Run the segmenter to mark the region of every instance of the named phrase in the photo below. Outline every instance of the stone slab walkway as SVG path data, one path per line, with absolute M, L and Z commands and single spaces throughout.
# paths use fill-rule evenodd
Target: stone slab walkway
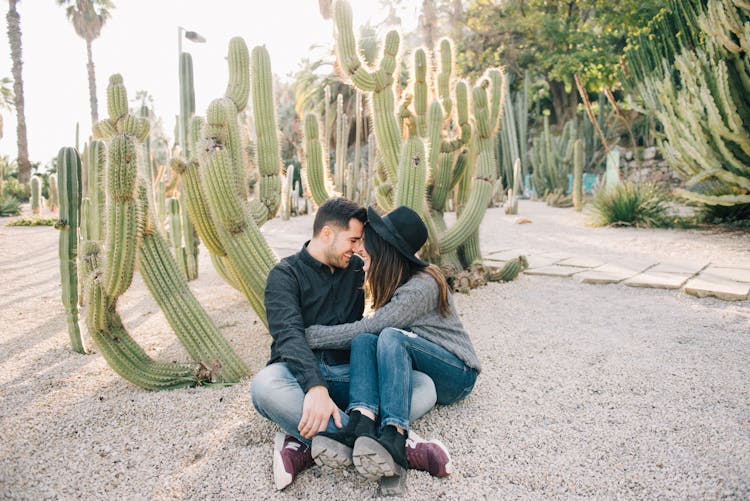
M 605 284 L 622 283 L 626 286 L 667 289 L 680 289 L 688 294 L 699 297 L 713 297 L 728 301 L 747 301 L 750 294 L 750 267 L 700 261 L 683 261 L 685 262 L 615 258 L 610 261 L 595 257 L 580 255 L 575 256 L 562 253 L 531 253 L 521 249 L 500 249 L 487 253 L 487 260 L 493 264 L 500 266 L 509 259 L 522 255 L 527 257 L 530 265 L 525 274 L 560 277 L 569 277 L 590 284 Z

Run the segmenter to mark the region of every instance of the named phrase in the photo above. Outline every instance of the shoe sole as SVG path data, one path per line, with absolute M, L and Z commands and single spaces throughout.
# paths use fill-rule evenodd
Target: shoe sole
M 316 435 L 313 439 L 312 444 L 312 456 L 316 464 L 323 467 L 327 467 L 335 469 L 347 468 L 353 464 L 352 457 L 353 449 L 335 440 L 328 437 Z
M 359 437 L 355 443 L 352 455 L 352 459 L 355 467 L 359 474 L 370 480 L 377 480 L 383 477 L 403 476 L 406 470 L 394 461 L 390 453 L 379 443 L 376 440 L 369 437 Z
M 277 490 L 281 490 L 291 484 L 294 479 L 292 475 L 285 470 L 281 454 L 284 445 L 285 433 L 277 432 L 274 439 L 273 466 L 274 483 Z

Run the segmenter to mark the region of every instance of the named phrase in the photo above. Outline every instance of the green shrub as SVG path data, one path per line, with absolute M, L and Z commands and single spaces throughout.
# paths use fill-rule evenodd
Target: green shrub
M 54 226 L 58 222 L 57 218 L 31 217 L 21 218 L 9 222 L 7 226 Z
M 662 227 L 667 225 L 669 221 L 668 206 L 668 196 L 666 192 L 653 183 L 643 183 L 625 182 L 610 190 L 602 188 L 597 191 L 591 204 L 592 212 L 592 223 L 596 226 L 625 226 L 648 227 Z
M 3 180 L 3 194 L 10 195 L 22 203 L 28 201 L 30 197 L 30 186 L 19 183 L 17 179 L 13 177 L 9 177 Z
M 0 198 L 0 217 L 4 217 L 13 216 L 20 214 L 21 202 L 13 195 L 9 193 L 4 193 Z

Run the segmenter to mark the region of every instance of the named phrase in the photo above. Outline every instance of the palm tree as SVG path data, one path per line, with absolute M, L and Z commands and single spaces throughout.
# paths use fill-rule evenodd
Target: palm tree
M 66 15 L 72 23 L 77 34 L 85 40 L 88 60 L 87 65 L 89 86 L 92 127 L 98 120 L 98 104 L 96 92 L 96 82 L 91 45 L 94 40 L 99 37 L 101 30 L 110 16 L 110 9 L 114 9 L 114 4 L 109 0 L 56 0 L 60 6 L 67 6 Z
M 20 17 L 16 9 L 17 0 L 9 0 L 9 9 L 6 17 L 8 29 L 8 37 L 11 50 L 12 64 L 12 71 L 14 83 L 14 102 L 17 118 L 18 173 L 18 181 L 23 184 L 28 183 L 30 179 L 31 167 L 28 156 L 28 146 L 25 117 L 22 71 L 22 63 Z

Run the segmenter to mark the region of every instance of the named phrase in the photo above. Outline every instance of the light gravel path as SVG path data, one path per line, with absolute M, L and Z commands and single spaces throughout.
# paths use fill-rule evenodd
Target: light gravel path
M 410 499 L 596 498 L 749 498 L 750 490 L 750 303 L 695 298 L 678 291 L 580 284 L 577 280 L 524 275 L 510 284 L 492 284 L 456 299 L 484 366 L 474 393 L 460 404 L 436 409 L 413 426 L 423 436 L 440 438 L 451 450 L 456 469 L 448 479 L 435 479 L 420 471 L 409 474 Z M 360 499 L 376 495 L 376 483 L 361 480 L 354 471 L 330 476 L 313 467 L 282 493 L 274 492 L 270 469 L 274 426 L 257 416 L 249 401 L 250 377 L 234 387 L 201 388 L 155 393 L 142 391 L 115 376 L 98 353 L 84 356 L 70 353 L 59 291 L 56 233 L 48 228 L 0 228 L 0 497 L 28 499 L 55 498 L 116 499 L 252 499 L 283 498 Z M 742 232 L 608 229 L 586 228 L 581 214 L 522 201 L 520 214 L 533 222 L 522 226 L 496 208 L 489 212 L 480 233 L 485 252 L 507 248 L 550 250 L 597 257 L 684 258 L 750 265 L 750 234 Z M 253 373 L 265 366 L 270 339 L 240 294 L 221 282 L 203 258 L 200 278 L 190 286 Z M 126 325 L 151 355 L 165 361 L 188 359 L 139 278 L 119 304 Z M 308 216 L 287 222 L 273 220 L 263 230 L 281 255 L 295 251 L 308 236 L 312 218 Z

